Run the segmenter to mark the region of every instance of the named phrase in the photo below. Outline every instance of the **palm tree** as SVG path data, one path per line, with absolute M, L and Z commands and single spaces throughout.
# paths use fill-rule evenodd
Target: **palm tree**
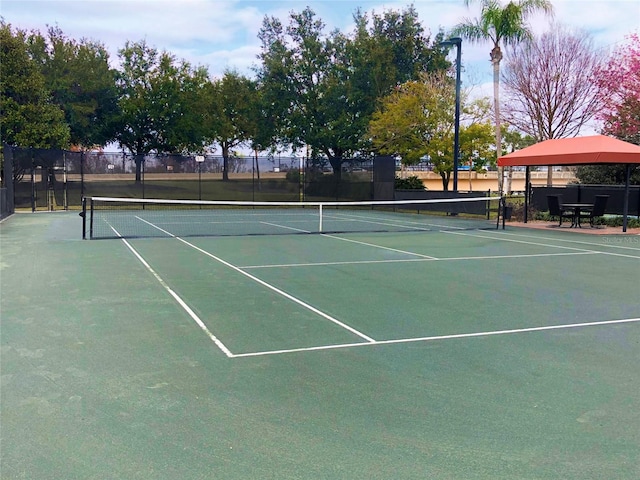
M 500 62 L 503 58 L 501 44 L 514 45 L 531 39 L 533 35 L 526 21 L 529 16 L 539 11 L 550 15 L 554 12 L 550 0 L 511 0 L 506 6 L 502 6 L 499 0 L 481 0 L 481 16 L 475 20 L 465 19 L 453 28 L 451 35 L 465 38 L 473 43 L 487 41 L 494 43 L 490 55 L 493 71 L 494 107 L 496 150 L 498 157 L 501 153 L 501 129 L 499 97 Z M 503 179 L 502 171 L 499 171 L 499 191 L 503 192 Z M 475 0 L 464 0 L 467 6 Z

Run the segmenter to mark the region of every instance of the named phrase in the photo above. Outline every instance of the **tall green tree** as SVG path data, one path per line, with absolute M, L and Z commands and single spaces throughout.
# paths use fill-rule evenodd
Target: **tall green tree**
M 222 150 L 223 162 L 223 181 L 229 181 L 229 161 L 233 149 L 252 140 L 258 141 L 258 132 L 256 124 L 256 107 L 259 101 L 255 82 L 248 78 L 234 71 L 226 71 L 222 79 L 209 83 L 203 103 L 207 109 L 206 136 L 212 143 L 217 143 Z
M 117 82 L 119 93 L 119 109 L 118 128 L 116 138 L 121 145 L 129 150 L 134 156 L 136 164 L 136 182 L 141 182 L 141 169 L 144 156 L 152 152 L 160 154 L 169 153 L 183 153 L 187 151 L 201 149 L 204 142 L 204 134 L 202 118 L 203 112 L 198 106 L 198 97 L 203 91 L 207 78 L 206 71 L 202 67 L 194 69 L 186 61 L 179 62 L 167 52 L 161 52 L 142 41 L 135 43 L 127 42 L 124 48 L 119 51 L 121 66 Z
M 324 24 L 308 6 L 303 12 L 290 14 L 290 22 L 286 29 L 277 17 L 265 18 L 259 36 L 262 43 L 262 51 L 260 55 L 262 65 L 257 74 L 266 98 L 271 100 L 271 105 L 279 109 L 279 138 L 296 149 L 308 145 L 319 152 L 327 155 L 330 161 L 341 157 L 342 150 L 334 145 L 327 145 L 323 140 L 326 121 L 323 109 L 324 94 L 327 86 L 326 82 L 335 66 L 332 44 L 323 34 Z
M 493 45 L 490 55 L 493 71 L 495 137 L 496 149 L 498 155 L 502 154 L 501 132 L 500 99 L 499 95 L 500 63 L 503 57 L 502 45 L 513 45 L 532 39 L 532 32 L 526 21 L 533 14 L 541 11 L 552 15 L 553 9 L 550 0 L 513 0 L 504 5 L 498 0 L 479 0 L 481 4 L 481 13 L 478 19 L 465 19 L 451 30 L 451 34 L 461 37 L 474 43 L 481 42 L 489 42 Z M 499 175 L 499 190 L 503 192 L 503 176 L 500 170 Z M 467 6 L 475 0 L 464 0 Z
M 29 51 L 44 77 L 46 87 L 50 93 L 52 102 L 59 106 L 65 113 L 65 118 L 70 129 L 70 144 L 83 147 L 104 146 L 115 137 L 114 124 L 117 108 L 116 72 L 109 67 L 109 55 L 102 44 L 84 39 L 77 41 L 67 38 L 58 27 L 50 27 L 45 37 L 37 31 L 29 37 Z
M 286 28 L 277 18 L 265 18 L 259 36 L 262 42 L 261 65 L 257 73 L 265 98 L 273 106 L 280 107 L 279 124 L 280 139 L 296 148 L 309 146 L 313 154 L 325 156 L 332 166 L 335 175 L 339 178 L 343 158 L 366 149 L 368 123 L 380 97 L 389 93 L 393 87 L 410 79 L 415 79 L 420 72 L 448 65 L 442 51 L 432 48 L 413 7 L 401 13 L 391 12 L 370 19 L 359 11 L 354 16 L 356 29 L 352 38 L 337 31 L 324 34 L 324 23 L 308 8 L 300 13 L 292 13 Z
M 14 30 L 10 25 L 0 20 L 0 67 L 2 71 L 0 77 L 0 136 L 3 142 L 13 146 L 43 148 L 64 148 L 69 145 L 70 131 L 64 117 L 64 113 L 60 107 L 51 102 L 50 92 L 46 88 L 45 79 L 37 65 L 30 55 L 28 45 L 28 34 L 20 30 Z
M 447 70 L 451 66 L 439 45 L 445 35 L 440 31 L 432 40 L 419 21 L 415 8 L 411 6 L 402 11 L 387 10 L 382 14 L 373 13 L 369 15 L 359 10 L 354 14 L 355 32 L 352 40 L 346 45 L 349 60 L 347 82 L 351 85 L 350 96 L 351 102 L 350 107 L 355 113 L 352 124 L 358 127 L 361 136 L 360 149 L 368 149 L 366 132 L 373 113 L 379 106 L 380 99 L 390 94 L 396 86 L 412 80 L 419 80 L 422 74 Z

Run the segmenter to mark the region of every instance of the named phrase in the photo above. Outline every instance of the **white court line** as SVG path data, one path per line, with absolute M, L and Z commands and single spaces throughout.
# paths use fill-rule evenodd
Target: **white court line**
M 555 253 L 533 254 L 498 255 L 492 256 L 477 256 L 429 258 L 396 259 L 380 260 L 345 261 L 327 262 L 314 262 L 304 263 L 282 264 L 250 265 L 239 267 L 245 269 L 283 268 L 296 267 L 327 266 L 370 264 L 398 263 L 417 262 L 446 261 L 475 260 L 482 260 L 519 258 L 542 257 L 569 256 L 588 255 L 597 254 L 597 252 L 583 251 L 585 252 L 571 252 Z
M 115 233 L 124 243 L 127 247 L 156 279 L 178 303 L 225 355 L 230 358 L 234 356 L 232 353 L 207 327 L 201 319 L 197 315 L 182 299 L 159 275 L 133 247 L 126 239 L 122 238 L 118 231 L 113 226 L 109 225 L 110 227 Z
M 334 213 L 330 218 L 337 219 L 344 218 L 349 219 L 353 218 L 354 220 L 369 223 L 402 227 L 414 231 L 433 231 L 433 228 L 425 228 L 428 227 L 433 227 L 438 229 L 467 230 L 470 226 L 462 226 L 424 222 L 415 222 L 404 219 L 403 223 L 398 224 L 384 223 L 377 222 L 375 217 L 355 216 L 351 216 L 345 213 Z M 486 221 L 487 224 L 494 223 L 491 221 Z
M 533 235 L 525 235 L 506 232 L 495 232 L 499 235 L 505 235 L 518 237 L 523 238 L 531 238 L 545 240 L 555 241 L 560 242 L 580 244 L 587 245 L 595 247 L 599 247 L 619 249 L 636 251 L 640 251 L 640 247 L 632 247 L 628 246 L 609 243 L 597 243 L 584 241 L 564 239 L 559 239 L 541 236 Z M 636 240 L 633 235 L 628 237 L 616 237 L 619 238 L 628 238 Z M 606 254 L 610 254 L 610 252 L 600 252 Z
M 397 223 L 393 223 L 390 221 L 385 221 L 375 217 L 371 217 L 352 215 L 341 213 L 326 214 L 325 212 L 324 218 L 340 221 L 347 220 L 351 222 L 367 223 L 376 225 L 397 227 L 406 229 L 410 229 L 413 231 L 430 231 L 430 229 L 425 227 L 426 224 L 414 222 Z
M 569 324 L 535 327 L 516 329 L 479 332 L 436 336 L 377 341 L 372 343 L 358 343 L 327 345 L 312 347 L 286 349 L 267 351 L 233 354 L 233 358 L 253 357 L 262 356 L 315 351 L 332 350 L 356 347 L 386 345 L 422 342 L 468 338 L 494 336 L 521 333 L 580 328 L 586 327 L 639 322 L 640 318 L 631 318 L 627 319 Z
M 347 238 L 329 234 L 321 234 L 325 237 L 329 237 L 334 239 L 358 244 L 376 248 L 395 252 L 410 255 L 432 260 L 436 260 L 438 258 L 436 257 L 421 254 L 388 247 L 383 246 L 355 240 Z
M 303 233 L 311 233 L 310 231 L 296 228 L 278 224 L 263 221 L 259 222 L 259 223 L 284 229 L 289 230 L 291 230 Z
M 514 243 L 518 243 L 530 245 L 541 246 L 552 248 L 571 250 L 582 252 L 597 254 L 603 254 L 607 253 L 595 250 L 590 250 L 582 248 L 578 248 L 565 246 L 541 243 L 519 240 L 504 238 L 500 238 L 495 236 L 491 236 L 459 232 L 443 231 L 441 232 L 443 233 L 455 235 L 468 236 L 478 238 L 482 238 L 502 241 Z
M 309 304 L 278 288 L 244 271 L 240 268 L 185 240 L 172 234 L 169 232 L 139 217 L 135 217 L 140 220 L 198 251 L 263 286 L 286 298 L 291 301 L 316 314 L 369 342 L 375 342 L 375 339 L 370 337 L 350 326 L 323 312 Z

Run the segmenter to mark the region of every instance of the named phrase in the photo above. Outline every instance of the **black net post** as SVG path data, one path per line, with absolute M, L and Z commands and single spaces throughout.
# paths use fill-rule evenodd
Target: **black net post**
M 94 201 L 92 197 L 90 200 L 90 221 L 89 230 L 90 239 L 93 238 L 93 229 L 94 209 Z
M 82 205 L 82 209 L 79 215 L 82 217 L 82 237 L 84 241 L 86 238 L 86 198 L 83 196 L 81 201 Z

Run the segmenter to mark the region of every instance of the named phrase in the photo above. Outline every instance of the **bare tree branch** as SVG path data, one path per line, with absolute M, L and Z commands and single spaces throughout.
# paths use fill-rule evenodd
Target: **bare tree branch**
M 508 50 L 508 56 L 503 75 L 505 90 L 504 117 L 511 125 L 541 141 L 547 139 L 573 137 L 593 118 L 598 108 L 598 88 L 594 81 L 594 73 L 603 60 L 603 55 L 594 49 L 590 36 L 583 32 L 570 32 L 557 26 L 528 44 L 523 44 Z

